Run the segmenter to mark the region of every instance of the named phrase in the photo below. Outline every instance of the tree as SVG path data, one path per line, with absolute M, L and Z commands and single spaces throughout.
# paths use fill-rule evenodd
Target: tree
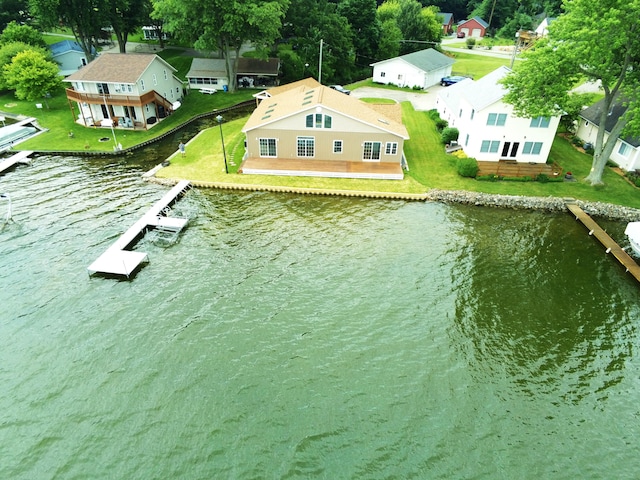
M 591 170 L 586 179 L 593 185 L 602 184 L 602 172 L 620 134 L 636 135 L 640 133 L 640 106 L 638 94 L 640 90 L 640 39 L 638 22 L 628 20 L 640 16 L 640 5 L 639 1 L 615 0 L 568 0 L 565 4 L 565 13 L 550 25 L 548 40 L 541 41 L 515 71 L 505 77 L 504 83 L 508 90 L 505 100 L 513 105 L 517 114 L 531 117 L 562 114 L 565 105 L 569 105 L 569 91 L 582 79 L 601 82 L 604 93 L 604 104 L 598 130 Z M 608 141 L 604 141 L 606 117 L 615 101 L 622 97 L 628 107 L 626 112 L 609 132 Z
M 48 108 L 47 96 L 61 87 L 62 81 L 58 71 L 58 66 L 54 63 L 50 61 L 41 53 L 35 50 L 26 50 L 15 55 L 10 64 L 3 66 L 3 72 L 5 81 L 8 87 L 14 90 L 17 97 L 24 100 L 33 101 L 43 99 Z
M 29 50 L 35 50 L 39 52 L 49 60 L 51 55 L 50 51 L 21 42 L 13 42 L 4 44 L 0 48 L 0 91 L 8 88 L 4 78 L 4 70 L 2 70 L 2 66 L 10 64 L 14 57 L 19 53 Z
M 117 39 L 120 53 L 126 53 L 126 44 L 128 39 L 128 35 L 134 31 L 137 27 L 142 26 L 149 15 L 151 8 L 150 0 L 108 0 L 108 9 L 107 17 L 112 27 Z
M 0 30 L 4 30 L 11 21 L 15 21 L 19 23 L 27 21 L 28 17 L 28 0 L 0 0 Z
M 102 27 L 108 26 L 106 15 L 107 9 L 106 0 L 30 0 L 31 11 L 44 27 L 54 27 L 59 26 L 60 22 L 71 29 L 78 43 L 82 48 L 87 59 L 93 59 L 95 52 L 94 38 L 99 36 Z
M 376 15 L 376 5 L 375 0 L 345 0 L 338 5 L 338 14 L 346 18 L 350 26 L 355 54 L 355 60 L 356 68 L 359 69 L 360 76 L 365 77 L 370 76 L 370 69 L 369 65 L 376 60 L 376 55 L 381 35 L 381 28 Z
M 0 35 L 0 46 L 9 43 L 19 42 L 38 47 L 46 48 L 46 42 L 44 41 L 41 33 L 28 25 L 20 25 L 14 21 L 12 21 L 5 28 Z
M 378 48 L 378 61 L 396 57 L 399 55 L 402 38 L 402 33 L 395 20 L 393 19 L 386 19 L 381 26 L 381 37 Z
M 387 21 L 394 21 L 402 34 L 400 53 L 404 54 L 432 47 L 440 42 L 442 34 L 442 26 L 437 7 L 424 7 L 416 0 L 387 0 L 377 9 L 377 16 L 381 25 L 386 24 L 383 30 L 384 39 L 385 51 L 389 51 L 389 42 L 396 32 Z
M 226 68 L 231 92 L 236 89 L 236 70 L 241 48 L 245 42 L 250 42 L 265 53 L 267 47 L 271 47 L 280 34 L 281 23 L 290 0 L 194 0 L 187 2 L 176 0 L 155 0 L 153 17 L 164 20 L 166 29 L 175 37 L 192 42 L 196 49 L 212 51 L 221 50 L 226 61 Z

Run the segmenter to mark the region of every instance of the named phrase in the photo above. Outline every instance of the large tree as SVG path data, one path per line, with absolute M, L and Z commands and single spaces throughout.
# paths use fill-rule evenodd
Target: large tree
M 230 90 L 235 91 L 237 66 L 241 47 L 247 42 L 266 52 L 266 47 L 271 47 L 280 34 L 281 23 L 290 0 L 192 0 L 185 2 L 178 0 L 155 0 L 153 17 L 164 20 L 165 28 L 175 37 L 192 42 L 195 48 L 207 51 L 222 51 L 225 58 Z
M 433 6 L 424 7 L 416 0 L 387 0 L 378 7 L 377 14 L 378 21 L 384 26 L 382 44 L 383 42 L 385 52 L 389 51 L 389 41 L 397 33 L 388 22 L 394 21 L 402 34 L 400 53 L 404 54 L 438 45 L 442 35 L 441 18 L 438 14 L 438 8 Z M 378 56 L 383 56 L 381 49 Z
M 638 94 L 640 90 L 640 26 L 636 20 L 640 15 L 640 0 L 568 0 L 565 4 L 565 13 L 550 25 L 549 38 L 536 47 L 504 81 L 509 91 L 505 98 L 507 102 L 512 103 L 516 112 L 524 116 L 557 115 L 562 113 L 569 100 L 569 93 L 581 79 L 601 82 L 604 93 L 604 104 L 598 130 L 591 170 L 586 179 L 593 185 L 602 184 L 602 173 L 619 135 L 623 133 L 634 135 L 640 134 L 640 104 Z M 627 110 L 611 130 L 605 143 L 605 120 L 615 101 L 621 98 L 626 102 Z
M 50 61 L 40 52 L 36 50 L 26 50 L 15 55 L 10 64 L 3 66 L 4 79 L 8 87 L 14 90 L 17 98 L 32 101 L 43 99 L 48 109 L 47 96 L 60 88 L 62 83 L 62 78 L 59 76 L 58 67 L 55 63 Z
M 107 0 L 107 18 L 116 36 L 118 43 L 120 53 L 126 53 L 126 45 L 129 34 L 135 31 L 138 27 L 142 26 L 149 15 L 152 7 L 149 0 Z
M 43 27 L 57 27 L 61 23 L 70 28 L 80 46 L 88 59 L 93 59 L 95 55 L 94 40 L 100 33 L 102 27 L 108 26 L 107 14 L 108 8 L 105 0 L 30 0 L 31 11 Z

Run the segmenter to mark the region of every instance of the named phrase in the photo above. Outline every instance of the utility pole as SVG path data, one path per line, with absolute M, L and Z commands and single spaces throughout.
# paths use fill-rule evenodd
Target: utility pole
M 323 43 L 323 39 L 321 39 L 320 42 L 319 60 L 318 77 L 318 82 L 321 83 L 322 83 L 321 77 L 322 75 L 322 61 Z

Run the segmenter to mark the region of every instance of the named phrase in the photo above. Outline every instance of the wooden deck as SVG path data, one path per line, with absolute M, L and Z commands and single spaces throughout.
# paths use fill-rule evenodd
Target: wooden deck
M 640 268 L 633 258 L 626 253 L 593 219 L 576 204 L 568 202 L 566 205 L 569 211 L 575 215 L 576 220 L 580 220 L 589 230 L 589 234 L 595 237 L 606 249 L 606 254 L 610 253 L 625 267 L 626 271 L 636 278 L 640 282 Z
M 531 163 L 517 162 L 513 160 L 501 160 L 497 162 L 489 161 L 478 161 L 479 171 L 477 176 L 497 175 L 503 177 L 523 177 L 527 176 L 533 178 L 540 174 L 544 174 L 550 177 L 556 177 L 562 173 L 562 169 L 557 165 L 549 165 L 545 163 Z
M 308 176 L 338 178 L 386 179 L 393 180 L 402 180 L 404 175 L 400 164 L 387 162 L 339 161 L 284 159 L 258 158 L 246 158 L 240 166 L 239 173 L 247 174 L 293 176 Z

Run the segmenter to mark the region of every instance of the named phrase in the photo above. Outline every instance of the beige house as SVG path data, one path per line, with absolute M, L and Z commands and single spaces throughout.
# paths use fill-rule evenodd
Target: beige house
M 368 104 L 320 84 L 311 78 L 258 93 L 256 97 L 260 102 L 242 130 L 246 136 L 246 152 L 240 171 L 245 174 L 259 174 L 356 178 L 402 179 L 406 162 L 403 151 L 404 141 L 410 139 L 401 119 L 401 108 L 399 104 L 383 105 Z
M 86 126 L 112 126 L 124 128 L 148 128 L 164 118 L 179 106 L 182 95 L 182 83 L 174 74 L 176 70 L 162 58 L 154 54 L 132 54 L 108 53 L 99 56 L 90 63 L 66 78 L 65 81 L 71 83 L 71 87 L 66 89 L 67 98 L 77 123 Z

